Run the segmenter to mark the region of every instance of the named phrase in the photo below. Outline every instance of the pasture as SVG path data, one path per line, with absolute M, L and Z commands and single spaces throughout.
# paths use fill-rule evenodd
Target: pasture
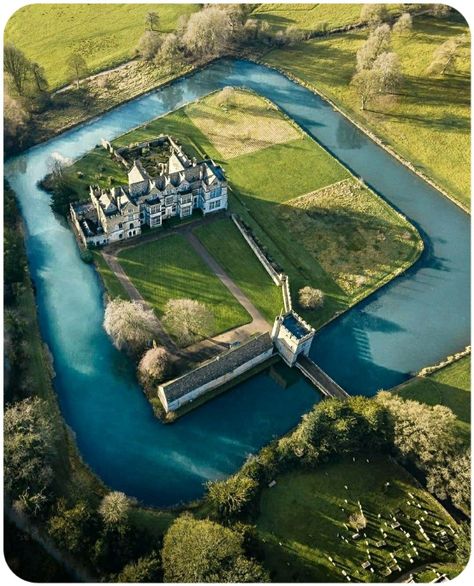
M 44 68 L 50 85 L 53 89 L 71 81 L 66 62 L 68 55 L 78 53 L 83 56 L 91 73 L 115 66 L 134 57 L 136 46 L 140 37 L 146 28 L 145 21 L 146 14 L 151 11 L 158 12 L 160 19 L 159 27 L 160 32 L 169 32 L 175 29 L 180 16 L 199 10 L 199 4 L 30 4 L 20 8 L 10 17 L 5 29 L 5 40 L 11 42 L 24 51 L 28 58 L 41 64 Z

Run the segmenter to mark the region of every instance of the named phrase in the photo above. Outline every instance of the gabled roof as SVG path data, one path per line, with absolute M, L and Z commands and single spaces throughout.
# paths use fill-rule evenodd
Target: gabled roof
M 129 184 L 140 183 L 149 180 L 148 174 L 147 173 L 139 160 L 135 160 L 133 165 L 128 174 Z

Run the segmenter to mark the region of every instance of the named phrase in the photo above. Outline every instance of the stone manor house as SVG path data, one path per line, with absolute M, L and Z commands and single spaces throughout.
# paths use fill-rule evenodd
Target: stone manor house
M 168 150 L 167 161 L 159 164 L 158 175 L 151 177 L 138 157 L 128 170 L 128 184 L 107 189 L 96 186 L 90 186 L 90 202 L 70 204 L 71 218 L 78 234 L 84 245 L 103 245 L 140 235 L 144 225 L 153 228 L 161 226 L 166 219 L 174 217 L 184 218 L 192 215 L 194 210 L 201 210 L 204 215 L 227 209 L 227 182 L 222 168 L 209 158 L 199 162 L 189 157 L 171 136 L 162 136 L 142 144 L 134 145 L 133 151 L 165 146 Z M 130 167 L 122 154 L 132 149 L 120 149 L 115 151 L 108 141 L 103 141 L 103 145 L 125 166 Z

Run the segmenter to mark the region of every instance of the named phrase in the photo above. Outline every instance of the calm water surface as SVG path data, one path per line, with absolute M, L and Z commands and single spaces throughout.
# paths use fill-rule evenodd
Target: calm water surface
M 319 397 L 305 380 L 281 366 L 262 373 L 168 427 L 157 421 L 136 383 L 130 363 L 112 347 L 101 326 L 103 311 L 101 288 L 93 268 L 81 262 L 71 231 L 51 213 L 48 196 L 35 185 L 47 172 L 51 156 L 73 159 L 89 151 L 102 137 L 111 139 L 153 118 L 166 113 L 226 85 L 245 86 L 267 96 L 415 224 L 425 239 L 425 253 L 411 270 L 322 330 L 313 343 L 312 357 L 349 392 L 370 394 L 403 381 L 410 373 L 469 344 L 469 216 L 387 154 L 318 97 L 273 70 L 243 61 L 223 61 L 157 92 L 141 97 L 6 162 L 5 173 L 18 195 L 28 231 L 27 247 L 31 271 L 37 287 L 41 330 L 53 353 L 57 375 L 55 383 L 64 417 L 73 430 L 84 459 L 107 484 L 153 505 L 169 505 L 201 496 L 206 480 L 220 478 L 236 470 L 248 455 L 292 427 Z

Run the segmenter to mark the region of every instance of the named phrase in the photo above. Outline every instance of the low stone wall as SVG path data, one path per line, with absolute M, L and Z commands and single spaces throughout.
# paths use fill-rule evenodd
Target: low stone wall
M 453 355 L 447 357 L 446 359 L 435 365 L 425 367 L 418 372 L 416 376 L 423 377 L 427 376 L 435 372 L 440 370 L 449 365 L 457 361 L 471 353 L 471 346 L 467 346 L 465 349 Z
M 289 278 L 287 275 L 283 275 L 282 282 L 282 290 L 283 300 L 285 312 L 289 312 L 293 310 L 291 294 L 289 283 Z
M 247 242 L 257 257 L 260 262 L 274 282 L 278 286 L 282 286 L 282 275 L 277 272 L 266 257 L 257 244 L 254 239 L 248 232 L 237 217 L 232 213 L 232 219 L 244 238 Z

